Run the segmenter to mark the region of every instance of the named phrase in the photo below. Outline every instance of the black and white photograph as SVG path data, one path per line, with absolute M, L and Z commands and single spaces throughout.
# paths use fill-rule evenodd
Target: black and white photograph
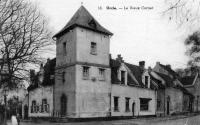
M 0 0 L 0 125 L 200 125 L 200 10 L 200 0 Z

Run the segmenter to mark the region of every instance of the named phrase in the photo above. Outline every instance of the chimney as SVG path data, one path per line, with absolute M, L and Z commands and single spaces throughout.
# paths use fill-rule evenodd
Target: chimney
M 146 68 L 145 67 L 145 61 L 141 61 L 140 60 L 139 65 L 141 68 L 142 69 Z
M 50 58 L 48 58 L 46 63 L 49 63 L 50 62 Z
M 112 55 L 110 53 L 109 55 L 109 59 L 112 59 Z
M 120 62 L 124 62 L 123 58 L 120 53 L 119 55 L 118 53 L 116 60 Z
M 160 62 L 156 62 L 156 65 L 160 65 Z
M 171 65 L 169 64 L 167 64 L 166 67 L 170 69 L 171 69 Z
M 151 73 L 152 69 L 149 65 L 148 70 L 149 73 L 150 71 Z

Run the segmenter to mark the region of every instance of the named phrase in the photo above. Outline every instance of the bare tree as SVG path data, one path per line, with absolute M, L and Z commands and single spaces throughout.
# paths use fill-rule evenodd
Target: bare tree
M 0 61 L 0 76 L 6 75 L 3 77 L 1 77 L 0 86 L 12 88 L 17 86 L 20 81 L 26 80 L 28 75 L 29 70 L 26 68 L 33 64 L 39 64 L 42 60 L 41 53 L 47 50 L 50 45 L 55 44 L 51 40 L 51 33 L 47 26 L 47 22 L 44 17 L 36 6 L 25 0 L 1 0 L 0 5 L 0 56 L 1 60 Z
M 190 62 L 189 60 L 188 65 L 193 67 L 198 66 L 199 66 L 200 62 L 200 55 L 199 57 L 200 51 L 200 31 L 197 31 L 193 33 L 194 34 L 189 35 L 187 39 L 185 41 L 185 45 L 187 46 L 187 50 L 186 54 L 190 57 Z
M 184 24 L 188 24 L 190 26 L 197 26 L 199 27 L 200 15 L 200 0 L 164 0 L 165 4 L 165 8 L 166 7 L 163 12 L 163 15 L 168 17 L 169 20 L 175 20 L 178 25 L 181 26 Z

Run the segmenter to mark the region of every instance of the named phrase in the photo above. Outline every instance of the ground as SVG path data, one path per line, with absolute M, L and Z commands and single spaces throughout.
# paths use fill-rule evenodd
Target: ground
M 161 118 L 144 118 L 136 119 L 120 120 L 104 121 L 100 121 L 82 122 L 64 123 L 55 123 L 43 122 L 37 123 L 25 122 L 21 122 L 20 125 L 200 125 L 200 115 L 195 115 L 197 116 L 181 116 L 177 117 Z M 8 121 L 8 125 L 11 125 L 10 121 Z

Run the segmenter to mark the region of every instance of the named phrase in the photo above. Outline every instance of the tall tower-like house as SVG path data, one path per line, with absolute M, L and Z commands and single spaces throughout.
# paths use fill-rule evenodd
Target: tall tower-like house
M 110 39 L 112 33 L 101 26 L 85 8 L 86 7 L 81 6 L 64 28 L 53 37 L 56 39 L 56 69 L 54 91 L 54 110 L 59 114 L 64 117 L 78 118 L 91 117 L 102 117 L 109 116 L 111 109 L 110 110 L 111 104 L 110 98 L 111 94 L 111 71 L 109 65 Z

